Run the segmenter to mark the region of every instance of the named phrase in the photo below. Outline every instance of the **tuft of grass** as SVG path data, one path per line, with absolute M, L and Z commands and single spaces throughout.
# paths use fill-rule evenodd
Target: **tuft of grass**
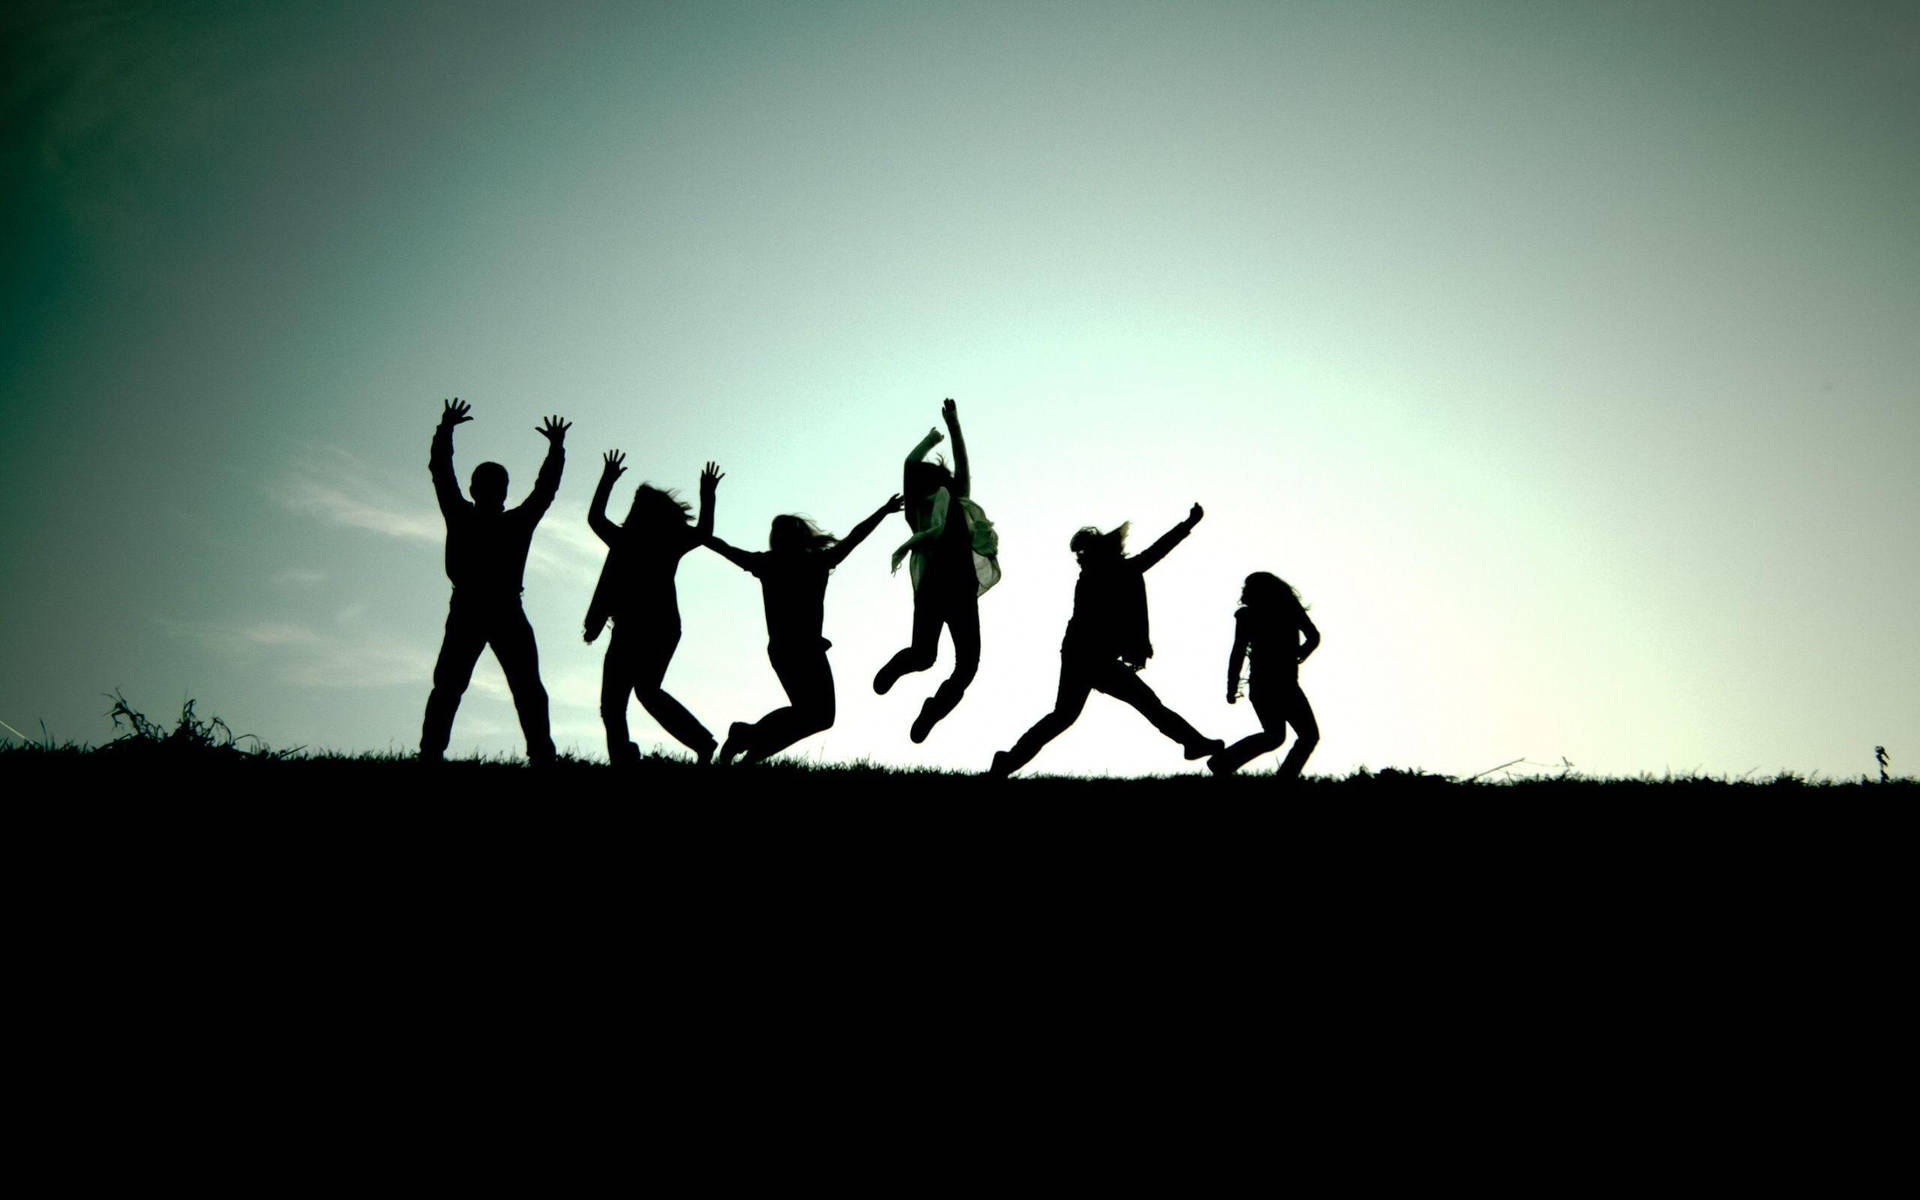
M 177 722 L 171 731 L 132 706 L 117 687 L 110 695 L 114 703 L 107 713 L 118 735 L 98 752 L 118 756 L 165 757 L 206 761 L 282 761 L 300 754 L 306 747 L 275 752 L 254 734 L 235 734 L 229 724 L 218 715 L 202 719 L 196 712 L 196 700 L 185 699 Z M 253 742 L 252 747 L 243 749 L 242 742 Z

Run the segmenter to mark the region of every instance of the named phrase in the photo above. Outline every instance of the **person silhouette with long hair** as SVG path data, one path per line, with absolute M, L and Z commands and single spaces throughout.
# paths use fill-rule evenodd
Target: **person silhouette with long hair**
M 623 452 L 612 450 L 604 455 L 603 470 L 587 514 L 590 528 L 610 549 L 585 619 L 584 640 L 591 645 L 611 619 L 615 627 L 603 663 L 600 709 L 607 735 L 609 758 L 616 767 L 638 763 L 639 750 L 630 739 L 626 712 L 628 695 L 636 695 L 644 709 L 669 735 L 693 752 L 703 766 L 717 746 L 712 734 L 661 685 L 682 633 L 675 584 L 678 562 L 712 532 L 715 495 L 721 474 L 714 462 L 707 462 L 700 478 L 700 507 L 697 523 L 690 522 L 689 506 L 671 491 L 640 483 L 624 523 L 615 526 L 605 514 L 615 480 L 625 472 Z
M 738 755 L 745 764 L 764 760 L 805 737 L 832 727 L 836 714 L 835 686 L 827 654 L 831 644 L 823 635 L 824 597 L 830 573 L 891 513 L 903 508 L 902 496 L 895 494 L 839 540 L 821 530 L 811 520 L 792 513 L 772 518 L 767 552 L 741 550 L 712 535 L 705 544 L 761 581 L 770 661 L 789 702 L 752 723 L 733 722 L 717 762 L 725 766 Z
M 1227 702 L 1233 704 L 1239 699 L 1242 663 L 1251 655 L 1248 689 L 1251 703 L 1263 730 L 1241 739 L 1209 759 L 1209 768 L 1218 775 L 1231 774 L 1255 757 L 1278 748 L 1285 740 L 1287 725 L 1292 724 L 1297 738 L 1276 772 L 1281 779 L 1295 779 L 1320 738 L 1315 716 L 1299 684 L 1299 667 L 1320 643 L 1320 634 L 1292 586 L 1269 572 L 1256 572 L 1246 577 L 1235 617 L 1235 635 L 1228 665 Z
M 445 571 L 453 586 L 446 625 L 423 721 L 420 754 L 423 761 L 441 762 L 450 738 L 455 714 L 482 650 L 490 646 L 505 676 L 527 744 L 528 760 L 537 765 L 549 765 L 556 755 L 550 734 L 548 696 L 540 681 L 536 639 L 521 602 L 524 571 L 533 532 L 556 495 L 564 465 L 564 436 L 571 425 L 554 414 L 536 429 L 549 443 L 530 496 L 513 510 L 505 507 L 510 475 L 500 463 L 482 462 L 470 477 L 471 502 L 462 495 L 453 469 L 453 430 L 470 419 L 471 406 L 456 398 L 446 402 L 430 448 L 429 471 L 446 526 Z
M 1011 749 L 994 754 L 989 774 L 1003 778 L 1028 763 L 1041 748 L 1073 724 L 1081 713 L 1091 691 L 1098 690 L 1132 705 L 1161 733 L 1182 745 L 1186 759 L 1203 758 L 1224 748 L 1223 741 L 1207 738 L 1164 704 L 1138 674 L 1152 654 L 1144 575 L 1189 534 L 1205 513 L 1196 502 L 1187 517 L 1141 554 L 1129 557 L 1124 552 L 1130 522 L 1104 533 L 1093 527 L 1082 528 L 1069 540 L 1080 566 L 1072 613 L 1061 648 L 1061 674 L 1054 708 L 1019 738 Z
M 927 670 L 936 663 L 941 628 L 949 631 L 956 657 L 954 671 L 924 703 L 909 732 L 913 743 L 923 742 L 934 726 L 957 706 L 976 673 L 981 650 L 978 599 L 1000 579 L 996 536 L 992 524 L 971 497 L 970 465 L 954 400 L 947 398 L 941 411 L 953 439 L 954 468 L 923 459 L 944 438 L 938 429 L 931 429 L 905 460 L 903 475 L 904 514 L 914 533 L 891 554 L 894 571 L 909 554 L 914 600 L 911 645 L 895 654 L 874 676 L 874 692 L 885 695 L 903 674 Z

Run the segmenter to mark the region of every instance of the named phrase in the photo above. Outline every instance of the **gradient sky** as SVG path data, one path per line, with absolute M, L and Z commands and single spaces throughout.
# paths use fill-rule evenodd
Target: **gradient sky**
M 796 754 L 978 768 L 1050 706 L 1074 576 L 1070 533 L 1132 519 L 1140 549 L 1200 500 L 1210 516 L 1149 579 L 1157 654 L 1144 678 L 1207 733 L 1234 739 L 1256 720 L 1222 699 L 1239 580 L 1264 568 L 1296 584 L 1326 639 L 1302 674 L 1325 735 L 1310 771 L 1391 765 L 1470 775 L 1516 757 L 1602 773 L 1866 772 L 1880 743 L 1902 769 L 1920 761 L 1920 471 L 1920 9 L 1909 3 L 959 4 L 26 4 L 0 18 L 6 322 L 0 334 L 0 720 L 36 736 L 104 741 L 110 688 L 159 717 L 186 699 L 281 748 L 412 749 L 449 594 L 425 457 L 443 396 L 472 402 L 455 465 L 500 460 L 523 496 L 545 447 L 532 428 L 549 411 L 573 419 L 568 470 L 526 576 L 559 745 L 602 757 L 597 647 L 578 636 L 601 555 L 583 520 L 604 448 L 627 451 L 615 516 L 641 478 L 692 492 L 704 459 L 723 464 L 718 532 L 759 549 L 772 514 L 800 510 L 841 533 L 898 487 L 900 460 L 953 396 L 962 406 L 978 498 L 1001 529 L 1004 582 L 982 600 L 984 663 L 968 699 L 923 748 L 905 730 L 950 661 L 877 699 L 871 672 L 908 638 L 910 587 L 885 561 L 907 528 L 895 517 L 836 574 L 827 599 L 841 723 Z M 755 581 L 704 552 L 680 567 L 684 638 L 667 684 L 716 732 L 778 704 Z M 1098 695 L 1035 772 L 1192 770 L 1132 711 Z M 454 751 L 522 749 L 501 676 L 487 657 L 459 714 Z M 635 736 L 653 750 L 664 735 L 634 706 Z

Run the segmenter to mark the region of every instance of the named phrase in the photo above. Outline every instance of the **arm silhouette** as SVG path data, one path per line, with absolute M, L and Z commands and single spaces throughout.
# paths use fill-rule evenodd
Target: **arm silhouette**
M 1297 662 L 1304 662 L 1314 651 L 1320 643 L 1321 636 L 1317 628 L 1310 618 L 1302 611 L 1299 615 L 1300 629 L 1304 636 L 1304 641 L 1298 653 Z
M 1240 695 L 1240 678 L 1249 643 L 1246 611 L 1236 614 L 1235 636 L 1229 659 L 1226 698 L 1228 704 L 1236 703 Z
M 910 466 L 920 461 L 937 445 L 946 437 L 936 428 L 930 428 L 928 432 L 909 454 L 905 460 L 904 466 Z
M 536 431 L 548 440 L 549 448 L 540 468 L 533 491 L 521 507 L 537 522 L 550 506 L 556 496 L 565 460 L 563 441 L 571 423 L 564 421 L 555 414 L 546 418 Z
M 758 553 L 742 550 L 729 544 L 716 535 L 709 534 L 703 540 L 704 545 L 718 553 L 738 567 L 751 573 L 755 571 L 756 562 L 762 555 Z
M 465 506 L 466 502 L 460 491 L 453 469 L 453 430 L 456 425 L 471 420 L 471 406 L 456 398 L 443 401 L 443 412 L 431 443 L 429 465 L 430 474 L 443 516 L 449 516 Z
M 959 496 L 970 496 L 970 476 L 969 463 L 955 402 L 949 397 L 943 403 L 943 416 L 950 432 L 955 457 L 954 468 L 954 495 Z
M 827 562 L 830 569 L 838 566 L 850 553 L 859 544 L 872 533 L 886 515 L 900 510 L 903 506 L 903 498 L 897 493 L 859 523 L 839 542 L 827 552 Z
M 609 547 L 615 544 L 619 528 L 606 517 L 606 508 L 614 483 L 624 471 L 624 454 L 617 449 L 606 452 L 603 458 L 603 470 L 589 507 L 588 522 L 593 532 Z
M 696 545 L 707 540 L 713 532 L 718 483 L 725 477 L 713 461 L 707 461 L 700 477 L 700 502 L 696 526 L 694 531 Z
M 935 491 L 927 527 L 917 531 L 893 551 L 890 569 L 896 571 L 908 552 L 919 543 L 933 541 L 944 532 L 951 506 L 950 493 L 945 487 Z
M 1204 509 L 1196 502 L 1191 508 L 1188 518 L 1177 525 L 1148 548 L 1132 559 L 1138 570 L 1143 572 L 1155 565 L 1190 533 L 1204 515 Z

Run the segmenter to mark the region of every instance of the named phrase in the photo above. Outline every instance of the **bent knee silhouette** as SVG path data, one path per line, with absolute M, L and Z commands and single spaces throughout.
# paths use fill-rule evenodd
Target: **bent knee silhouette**
M 711 534 L 705 544 L 735 565 L 755 576 L 761 584 L 768 639 L 767 652 L 772 666 L 788 698 L 788 703 L 753 722 L 733 722 L 719 756 L 720 763 L 762 761 L 806 737 L 832 727 L 836 716 L 835 688 L 827 653 L 831 644 L 823 635 L 825 594 L 830 574 L 890 513 L 902 509 L 902 497 L 894 495 L 856 525 L 844 539 L 837 539 L 798 514 L 783 514 L 772 519 L 767 552 L 744 551 Z
M 952 438 L 955 458 L 953 469 L 924 459 L 945 437 L 934 427 L 908 455 L 903 467 L 903 510 L 913 534 L 892 552 L 891 565 L 896 570 L 908 558 L 915 602 L 911 644 L 891 657 L 876 674 L 872 685 L 876 693 L 886 695 L 902 675 L 928 670 L 936 663 L 941 629 L 947 630 L 955 648 L 955 670 L 924 703 L 910 730 L 911 739 L 918 744 L 957 706 L 976 673 L 980 654 L 978 599 L 1000 579 L 997 536 L 990 521 L 972 497 L 970 463 L 954 400 L 943 401 L 942 414 Z

